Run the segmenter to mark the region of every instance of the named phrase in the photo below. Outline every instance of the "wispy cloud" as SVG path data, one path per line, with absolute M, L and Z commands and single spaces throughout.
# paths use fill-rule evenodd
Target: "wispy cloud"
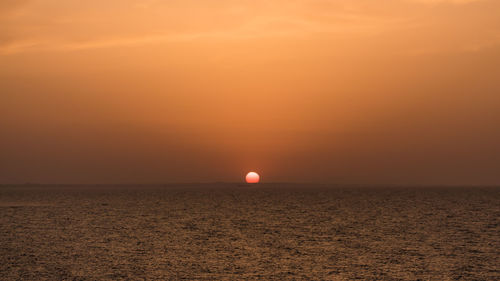
M 457 43 L 455 49 L 479 48 L 498 42 L 484 29 L 500 30 L 500 26 L 495 26 L 492 17 L 497 17 L 500 6 L 491 0 L 388 0 L 387 9 L 381 9 L 380 3 L 355 0 L 349 1 L 234 1 L 215 1 L 208 5 L 187 1 L 136 1 L 132 0 L 112 1 L 108 6 L 99 1 L 89 1 L 82 5 L 68 1 L 61 5 L 59 1 L 49 0 L 45 2 L 9 1 L 0 3 L 0 55 L 11 55 L 25 52 L 68 51 L 185 42 L 200 40 L 241 40 L 269 38 L 301 38 L 309 35 L 320 36 L 373 36 L 390 33 L 392 36 L 383 36 L 388 41 L 404 41 L 413 38 L 414 46 L 408 46 L 409 50 L 432 50 L 451 45 L 445 42 L 451 27 Z M 463 19 L 468 16 L 465 4 L 480 1 L 488 2 L 492 9 L 485 10 L 483 17 L 479 18 L 471 16 L 467 25 Z M 426 9 L 424 4 L 445 4 L 460 5 L 447 14 L 445 5 L 442 9 Z M 435 34 L 440 32 L 445 35 L 435 39 Z M 460 34 L 454 29 L 465 29 Z M 421 42 L 432 42 L 435 47 Z M 408 2 L 414 3 L 408 7 Z
M 239 25 L 221 29 L 202 31 L 168 32 L 138 35 L 134 34 L 123 36 L 115 36 L 111 34 L 107 36 L 100 36 L 100 38 L 89 38 L 85 40 L 74 40 L 52 34 L 42 37 L 25 39 L 21 38 L 0 45 L 0 55 L 9 55 L 23 52 L 44 51 L 66 51 L 103 48 L 134 46 L 153 44 L 184 42 L 207 39 L 218 40 L 242 40 L 264 38 L 280 38 L 322 33 L 327 34 L 374 34 L 386 30 L 397 29 L 406 24 L 410 21 L 404 18 L 381 18 L 350 13 L 344 13 L 335 15 L 335 22 L 323 22 L 299 17 L 287 16 L 257 16 Z
M 445 4 L 456 5 L 462 5 L 469 4 L 477 2 L 483 1 L 485 0 L 407 0 L 407 1 L 429 5 Z
M 410 0 L 408 1 L 414 2 L 426 4 L 440 4 L 444 3 L 453 4 L 467 4 L 475 2 L 484 1 L 482 0 Z

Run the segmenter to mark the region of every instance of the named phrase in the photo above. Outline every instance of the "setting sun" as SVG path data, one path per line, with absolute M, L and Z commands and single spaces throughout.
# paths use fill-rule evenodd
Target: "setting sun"
M 249 183 L 258 183 L 260 180 L 260 175 L 255 172 L 249 172 L 246 176 L 246 182 Z

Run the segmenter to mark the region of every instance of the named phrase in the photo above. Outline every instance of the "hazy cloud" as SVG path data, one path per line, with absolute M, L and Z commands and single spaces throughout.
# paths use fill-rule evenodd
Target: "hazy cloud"
M 287 5 L 279 6 L 275 5 L 222 2 L 214 8 L 210 6 L 193 7 L 180 4 L 169 6 L 163 2 L 153 1 L 143 2 L 127 1 L 128 4 L 117 11 L 107 10 L 105 5 L 90 2 L 76 10 L 66 10 L 68 5 L 61 7 L 55 5 L 36 5 L 25 7 L 23 12 L 14 17 L 0 20 L 5 28 L 2 34 L 5 39 L 0 42 L 0 53 L 5 55 L 27 51 L 72 50 L 188 41 L 207 38 L 220 39 L 247 39 L 267 37 L 275 37 L 300 36 L 313 33 L 352 34 L 373 34 L 387 30 L 398 29 L 407 25 L 409 19 L 398 17 L 382 17 L 357 11 L 351 11 L 350 7 L 338 6 L 327 15 L 316 18 L 310 16 L 310 12 L 317 12 L 316 7 L 301 1 Z M 176 13 L 188 13 L 181 18 Z
M 410 1 L 419 3 L 430 4 L 439 4 L 443 3 L 456 4 L 465 4 L 482 1 L 484 0 L 408 0 Z
M 361 1 L 213 1 L 209 4 L 196 1 L 111 1 L 104 3 L 97 1 L 82 2 L 45 0 L 41 1 L 9 1 L 0 3 L 0 56 L 23 52 L 74 50 L 182 42 L 197 40 L 247 40 L 263 38 L 301 38 L 305 36 L 342 36 L 359 37 L 382 36 L 388 42 L 398 42 L 398 53 L 428 53 L 446 51 L 476 50 L 497 43 L 496 33 L 500 30 L 500 23 L 496 20 L 500 11 L 500 3 L 492 0 L 395 0 L 385 1 L 383 10 L 380 3 Z M 418 3 L 436 4 L 440 3 L 463 4 L 482 1 L 486 4 L 475 9 L 481 10 L 482 16 L 476 18 L 477 11 L 473 11 L 464 6 L 449 10 L 445 7 L 433 9 L 419 7 Z M 406 42 L 414 42 L 411 46 Z

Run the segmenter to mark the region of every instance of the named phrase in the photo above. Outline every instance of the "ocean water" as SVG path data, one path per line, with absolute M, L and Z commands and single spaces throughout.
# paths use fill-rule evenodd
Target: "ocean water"
M 319 185 L 263 184 L 252 186 L 232 184 L 200 184 L 194 185 L 138 186 L 0 186 L 0 280 L 354 280 L 500 280 L 500 188 L 489 187 L 452 188 L 331 186 Z

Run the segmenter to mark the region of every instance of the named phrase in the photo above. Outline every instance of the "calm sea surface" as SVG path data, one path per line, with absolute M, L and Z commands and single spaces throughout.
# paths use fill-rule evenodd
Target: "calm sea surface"
M 264 184 L 253 186 L 240 186 L 236 184 L 201 184 L 195 185 L 141 186 L 0 186 L 0 280 L 243 280 L 247 279 L 274 280 L 418 280 L 500 280 L 500 188 L 487 187 L 461 188 L 345 187 L 310 185 Z

